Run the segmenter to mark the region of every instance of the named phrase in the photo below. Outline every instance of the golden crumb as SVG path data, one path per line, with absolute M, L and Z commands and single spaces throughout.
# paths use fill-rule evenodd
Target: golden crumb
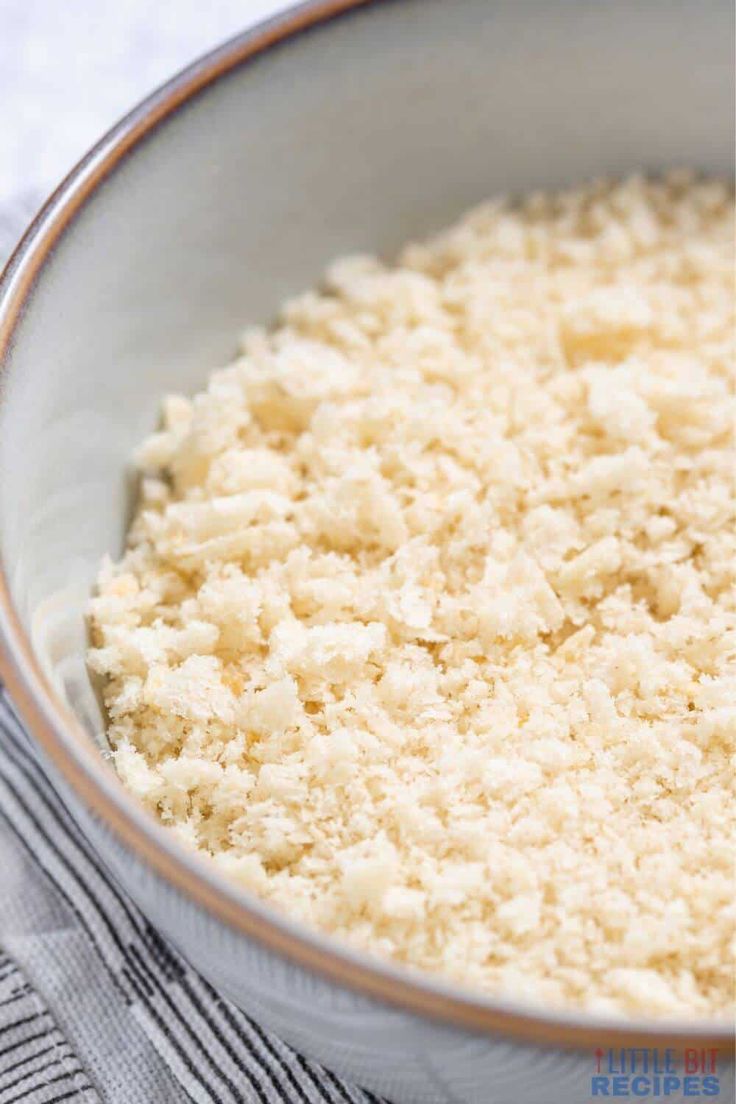
M 205 392 L 166 400 L 162 429 L 141 447 L 142 499 L 123 560 L 104 566 L 92 607 L 92 668 L 105 676 L 110 738 L 121 779 L 176 834 L 232 878 L 295 917 L 369 951 L 482 989 L 553 1005 L 632 1014 L 706 1016 L 726 1014 L 732 999 L 734 793 L 731 761 L 736 731 L 736 583 L 733 198 L 727 186 L 678 174 L 484 205 L 432 241 L 407 247 L 394 268 L 365 257 L 343 259 L 328 271 L 326 285 L 287 304 L 275 330 L 251 329 L 236 363 L 212 374 Z

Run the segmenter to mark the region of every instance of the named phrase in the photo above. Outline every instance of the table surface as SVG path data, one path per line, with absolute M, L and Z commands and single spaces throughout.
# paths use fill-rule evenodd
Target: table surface
M 0 50 L 0 261 L 9 251 L 13 242 L 37 207 L 90 145 L 135 103 L 188 62 L 235 33 L 290 6 L 287 0 L 178 0 L 170 4 L 142 0 L 3 0 Z

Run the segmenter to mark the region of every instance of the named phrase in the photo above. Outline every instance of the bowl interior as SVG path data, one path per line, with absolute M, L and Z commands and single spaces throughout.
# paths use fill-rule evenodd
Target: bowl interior
M 691 0 L 626 0 L 592 5 L 588 0 L 380 0 L 306 29 L 235 66 L 170 112 L 123 154 L 130 130 L 197 78 L 193 73 L 156 98 L 101 146 L 63 189 L 8 279 L 0 312 L 12 337 L 0 379 L 0 553 L 12 600 L 41 665 L 96 739 L 102 722 L 84 667 L 84 605 L 102 555 L 120 552 L 133 492 L 128 460 L 134 447 L 154 424 L 163 393 L 190 392 L 233 353 L 240 328 L 271 317 L 285 297 L 314 283 L 329 260 L 347 252 L 368 250 L 390 255 L 404 241 L 439 228 L 469 205 L 498 192 L 563 185 L 594 176 L 687 165 L 710 172 L 731 173 L 733 151 L 733 9 L 728 0 L 701 5 Z M 32 273 L 36 279 L 17 319 L 12 294 Z M 111 156 L 115 167 L 78 203 Z

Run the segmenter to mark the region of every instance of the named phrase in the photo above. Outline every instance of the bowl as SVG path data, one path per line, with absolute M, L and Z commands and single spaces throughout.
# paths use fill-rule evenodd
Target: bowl
M 727 1024 L 596 1018 L 478 994 L 359 955 L 280 916 L 182 851 L 125 792 L 104 756 L 104 724 L 85 669 L 85 605 L 101 556 L 121 549 L 133 493 L 128 457 L 156 420 L 162 394 L 197 389 L 210 367 L 226 363 L 246 322 L 268 319 L 285 297 L 313 284 L 331 258 L 364 249 L 389 255 L 404 242 L 446 224 L 471 204 L 500 191 L 560 186 L 594 176 L 683 165 L 730 175 L 733 157 L 733 12 L 730 0 L 629 0 L 594 4 L 586 0 L 328 0 L 304 4 L 204 56 L 137 107 L 97 144 L 49 199 L 6 268 L 0 292 L 0 619 L 2 676 L 85 833 L 128 894 L 215 986 L 283 1039 L 352 1081 L 398 1102 L 572 1101 L 589 1097 L 595 1047 L 729 1046 Z

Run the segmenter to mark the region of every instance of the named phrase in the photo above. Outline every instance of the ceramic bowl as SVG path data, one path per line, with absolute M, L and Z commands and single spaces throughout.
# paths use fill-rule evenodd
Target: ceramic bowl
M 127 795 L 101 752 L 103 723 L 85 671 L 85 603 L 103 553 L 119 553 L 131 505 L 131 451 L 155 422 L 163 393 L 198 389 L 210 368 L 226 363 L 246 322 L 268 320 L 285 297 L 315 283 L 331 258 L 364 249 L 389 255 L 405 241 L 443 226 L 473 203 L 501 191 L 559 186 L 595 176 L 684 165 L 729 175 L 733 157 L 733 10 L 730 0 L 371 0 L 328 0 L 304 4 L 202 58 L 138 106 L 85 157 L 43 208 L 6 269 L 0 293 L 0 619 L 2 676 L 88 836 L 133 899 L 217 987 L 291 1044 L 349 1079 L 397 1102 L 475 1104 L 588 1100 L 593 1048 L 600 1045 L 727 1045 L 723 1024 L 605 1020 L 479 995 L 363 957 L 304 929 L 234 888 L 177 847 Z

